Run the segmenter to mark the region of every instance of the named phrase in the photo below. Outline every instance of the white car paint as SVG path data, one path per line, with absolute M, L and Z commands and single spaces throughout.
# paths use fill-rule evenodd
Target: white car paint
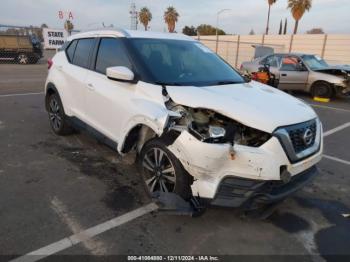
M 132 128 L 138 125 L 148 126 L 158 136 L 162 135 L 167 124 L 169 117 L 178 114 L 168 110 L 164 103 L 165 99 L 162 93 L 163 86 L 143 82 L 131 83 L 114 81 L 109 79 L 104 75 L 68 63 L 64 52 L 59 52 L 53 59 L 53 66 L 49 72 L 46 83 L 54 83 L 58 91 L 67 115 L 77 117 L 91 126 L 118 144 L 117 150 L 121 153 L 126 137 Z M 262 180 L 280 180 L 280 166 L 286 165 L 289 172 L 293 175 L 297 174 L 316 164 L 321 158 L 323 149 L 322 134 L 322 127 L 319 122 L 318 127 L 317 139 L 321 140 L 321 148 L 317 153 L 295 164 L 290 163 L 278 139 L 273 137 L 260 147 L 251 147 L 239 145 L 234 145 L 235 159 L 231 159 L 232 146 L 228 144 L 213 144 L 201 142 L 185 130 L 181 134 L 173 144 L 169 146 L 169 150 L 180 160 L 186 170 L 193 176 L 195 181 L 192 186 L 193 193 L 209 198 L 213 198 L 220 182 L 225 176 L 234 176 Z M 301 101 L 283 92 L 254 81 L 246 84 L 238 84 L 202 87 L 186 86 L 166 86 L 167 91 L 172 100 L 178 104 L 190 107 L 210 109 L 228 117 L 247 126 L 271 133 L 278 127 L 304 122 L 318 117 L 312 108 Z M 99 31 L 73 35 L 68 40 L 87 37 L 102 36 L 125 37 L 141 37 L 167 39 L 177 39 L 195 41 L 191 38 L 177 34 L 147 33 L 139 31 Z
M 300 100 L 274 88 L 253 81 L 249 83 L 219 86 L 199 87 L 192 87 L 182 86 L 166 87 L 170 96 L 176 103 L 196 108 L 204 108 L 211 109 L 231 118 L 243 124 L 266 132 L 271 133 L 278 127 L 304 122 L 317 117 L 313 109 Z

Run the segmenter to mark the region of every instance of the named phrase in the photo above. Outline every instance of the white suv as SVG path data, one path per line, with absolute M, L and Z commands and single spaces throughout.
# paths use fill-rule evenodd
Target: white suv
M 149 191 L 173 192 L 185 199 L 195 196 L 210 200 L 210 204 L 231 207 L 250 207 L 281 200 L 307 183 L 317 174 L 316 163 L 320 161 L 323 149 L 322 126 L 314 110 L 303 102 L 281 91 L 254 81 L 248 82 L 234 69 L 209 49 L 197 41 L 184 35 L 121 30 L 87 32 L 73 35 L 49 63 L 49 72 L 46 84 L 46 105 L 52 130 L 59 135 L 66 135 L 72 131 L 71 127 L 77 124 L 89 130 L 121 154 L 136 151 L 141 173 Z

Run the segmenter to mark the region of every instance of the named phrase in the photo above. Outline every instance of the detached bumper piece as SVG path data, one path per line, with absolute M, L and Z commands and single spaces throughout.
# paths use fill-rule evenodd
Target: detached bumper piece
M 267 181 L 246 179 L 234 177 L 228 177 L 223 179 L 219 186 L 215 198 L 211 201 L 211 205 L 227 207 L 241 207 L 247 209 L 255 209 L 265 205 L 275 203 L 283 200 L 290 195 L 303 187 L 313 179 L 318 173 L 316 166 L 314 166 L 298 174 L 293 176 L 289 182 L 285 183 L 282 181 Z

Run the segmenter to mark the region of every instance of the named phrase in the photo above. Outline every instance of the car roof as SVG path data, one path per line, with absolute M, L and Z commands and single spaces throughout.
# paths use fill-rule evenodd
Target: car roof
M 173 33 L 164 33 L 160 32 L 142 31 L 133 30 L 117 29 L 102 29 L 104 30 L 99 30 L 89 31 L 78 33 L 71 36 L 66 40 L 71 41 L 75 39 L 94 37 L 114 37 L 137 38 L 142 38 L 163 39 L 183 40 L 192 41 L 196 41 L 196 40 L 190 37 L 183 34 Z

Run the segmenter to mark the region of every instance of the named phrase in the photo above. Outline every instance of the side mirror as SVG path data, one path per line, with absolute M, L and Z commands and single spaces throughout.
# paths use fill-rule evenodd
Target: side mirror
M 134 82 L 135 78 L 134 74 L 129 68 L 122 66 L 118 66 L 114 67 L 108 67 L 106 70 L 106 74 L 109 79 L 120 81 L 130 82 Z

